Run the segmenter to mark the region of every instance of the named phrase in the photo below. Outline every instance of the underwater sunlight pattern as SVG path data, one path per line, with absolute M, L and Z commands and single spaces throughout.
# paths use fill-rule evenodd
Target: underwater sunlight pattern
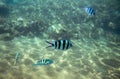
M 0 0 L 0 79 L 120 79 L 120 9 L 120 1 L 118 0 L 61 0 Z

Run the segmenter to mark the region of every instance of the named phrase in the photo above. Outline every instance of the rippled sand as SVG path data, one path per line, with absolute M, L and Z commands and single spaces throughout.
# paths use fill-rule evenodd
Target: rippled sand
M 113 43 L 108 43 L 107 41 L 103 40 L 96 40 L 88 39 L 70 40 L 72 41 L 74 46 L 70 49 L 65 51 L 60 50 L 56 50 L 51 48 L 46 49 L 45 47 L 47 46 L 46 42 L 46 39 L 35 38 L 19 37 L 20 38 L 16 38 L 11 41 L 0 41 L 0 79 L 118 79 L 120 78 L 119 73 L 120 75 L 120 51 L 119 46 Z M 53 60 L 54 62 L 53 64 L 46 66 L 32 66 L 33 63 L 42 58 L 48 58 Z M 18 52 L 20 53 L 19 62 L 18 60 L 15 64 L 15 56 L 16 52 Z

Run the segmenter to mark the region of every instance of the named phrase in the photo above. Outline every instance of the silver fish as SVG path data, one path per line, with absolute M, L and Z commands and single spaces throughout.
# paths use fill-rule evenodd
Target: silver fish
M 65 50 L 70 48 L 71 46 L 72 48 L 72 43 L 68 40 L 64 40 L 60 39 L 62 40 L 57 40 L 52 43 L 53 42 L 45 41 L 50 44 L 49 45 L 49 46 L 46 47 L 54 47 L 56 49 Z
M 53 60 L 49 59 L 42 59 L 40 60 L 36 62 L 38 63 L 33 64 L 33 66 L 44 65 L 49 65 L 53 63 Z
M 94 8 L 90 7 L 86 7 L 84 8 L 87 14 L 90 15 L 95 15 L 95 11 Z

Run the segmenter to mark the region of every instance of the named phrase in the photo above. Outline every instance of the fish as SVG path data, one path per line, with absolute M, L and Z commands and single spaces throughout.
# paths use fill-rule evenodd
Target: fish
M 58 49 L 63 50 L 70 49 L 68 48 L 72 47 L 72 43 L 68 40 L 64 39 L 65 40 L 62 39 L 58 40 L 57 40 L 52 43 L 53 42 L 45 41 L 50 45 L 46 47 L 48 48 L 49 47 L 54 47 L 54 49 Z
M 18 52 L 16 52 L 14 63 L 14 65 L 19 61 L 20 53 Z
M 15 59 L 18 61 L 20 53 L 18 52 L 16 52 Z
M 37 63 L 33 64 L 33 66 L 45 65 L 49 65 L 53 63 L 53 60 L 49 59 L 40 59 L 42 60 L 38 60 Z
M 95 15 L 95 11 L 94 8 L 90 7 L 85 7 L 84 9 L 87 14 L 90 15 Z

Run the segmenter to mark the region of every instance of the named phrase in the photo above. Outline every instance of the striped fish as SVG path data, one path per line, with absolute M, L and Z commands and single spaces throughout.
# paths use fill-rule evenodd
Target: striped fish
M 57 40 L 52 43 L 47 41 L 45 42 L 49 43 L 49 46 L 46 47 L 54 47 L 56 49 L 65 50 L 71 47 L 72 47 L 72 43 L 68 40 L 64 40 L 60 39 L 62 40 Z
M 38 61 L 36 62 L 38 63 L 33 64 L 33 66 L 42 65 L 49 65 L 53 63 L 53 60 L 49 59 L 42 59 Z
M 84 8 L 87 14 L 90 15 L 95 15 L 95 11 L 94 8 L 90 7 L 86 7 Z

